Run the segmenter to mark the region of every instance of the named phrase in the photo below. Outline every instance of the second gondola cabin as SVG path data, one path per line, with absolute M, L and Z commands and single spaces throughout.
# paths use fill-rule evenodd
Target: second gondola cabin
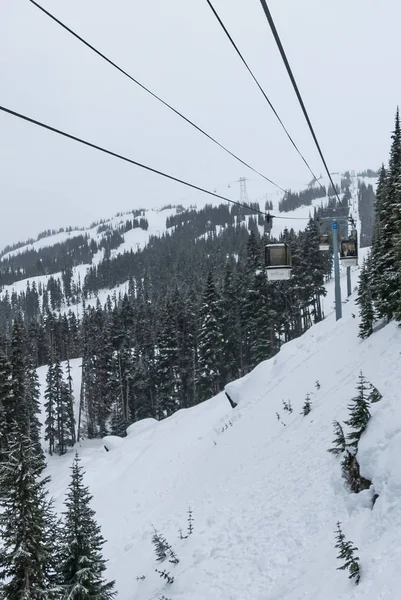
M 341 240 L 340 245 L 340 264 L 346 267 L 357 266 L 358 264 L 358 245 L 357 234 L 356 230 L 353 230 L 348 238 Z
M 265 263 L 267 278 L 270 281 L 276 281 L 289 280 L 291 277 L 292 265 L 291 252 L 290 248 L 287 244 L 283 243 L 281 244 L 268 244 L 265 248 Z

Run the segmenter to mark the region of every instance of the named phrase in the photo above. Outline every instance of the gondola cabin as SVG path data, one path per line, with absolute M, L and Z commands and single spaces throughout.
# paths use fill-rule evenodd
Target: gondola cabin
M 267 277 L 268 281 L 277 281 L 288 280 L 291 278 L 292 264 L 290 247 L 284 243 L 282 244 L 268 244 L 265 248 L 265 262 Z
M 341 240 L 340 245 L 340 262 L 342 266 L 349 267 L 358 265 L 358 247 L 357 234 L 355 229 L 348 238 Z
M 321 234 L 319 238 L 319 250 L 322 251 L 329 251 L 330 249 L 330 238 L 329 234 Z

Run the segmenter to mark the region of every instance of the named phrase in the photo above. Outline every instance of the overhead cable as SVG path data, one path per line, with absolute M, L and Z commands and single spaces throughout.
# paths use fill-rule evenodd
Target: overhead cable
M 318 141 L 305 106 L 293 74 L 288 60 L 273 19 L 269 9 L 265 0 L 260 0 L 261 4 L 279 50 L 294 89 L 313 138 L 321 158 L 330 181 L 339 202 L 340 202 L 340 199 L 327 165 Z
M 86 46 L 125 76 L 177 115 L 226 152 L 245 166 L 283 192 L 287 191 L 268 177 L 253 167 L 230 150 L 216 139 L 174 107 L 167 102 L 119 66 L 104 54 L 70 28 L 60 20 L 34 0 L 28 0 L 37 8 Z
M 312 170 L 309 164 L 301 152 L 288 131 L 279 115 L 259 82 L 240 51 L 216 10 L 210 0 L 206 0 L 206 1 L 220 25 L 243 63 L 273 112 L 293 146 L 307 167 L 316 182 L 324 189 L 324 188 Z
M 292 217 L 275 217 L 250 205 L 241 203 L 186 181 L 144 164 L 88 141 L 32 118 L 0 105 L 0 111 L 25 121 L 74 141 L 131 164 L 143 169 L 201 192 L 252 211 L 265 217 L 272 217 L 282 219 L 292 219 Z M 295 219 L 310 220 L 305 218 L 297 218 Z

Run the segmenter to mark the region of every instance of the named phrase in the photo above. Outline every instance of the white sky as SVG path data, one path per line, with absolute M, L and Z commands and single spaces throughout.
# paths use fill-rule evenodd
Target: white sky
M 4 105 L 194 183 L 239 198 L 239 185 L 226 186 L 242 176 L 249 177 L 248 188 L 250 198 L 266 193 L 273 188 L 207 140 L 46 17 L 27 0 L 0 0 L 0 104 Z M 103 52 L 252 165 L 284 187 L 303 187 L 312 177 L 290 143 L 218 25 L 205 0 L 58 0 L 42 0 L 42 4 Z M 330 170 L 375 168 L 387 159 L 394 113 L 401 96 L 401 79 L 399 75 L 401 4 L 398 0 L 304 0 L 270 0 L 269 5 Z M 80 224 L 139 206 L 155 206 L 200 198 L 198 193 L 0 113 L 0 248 L 49 228 Z M 258 0 L 214 0 L 214 5 L 303 153 L 317 174 L 324 171 Z

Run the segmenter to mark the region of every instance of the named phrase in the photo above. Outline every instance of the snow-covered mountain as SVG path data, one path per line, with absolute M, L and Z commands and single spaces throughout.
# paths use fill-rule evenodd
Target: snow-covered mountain
M 78 449 L 86 472 L 85 480 L 94 495 L 93 504 L 107 542 L 104 552 L 109 560 L 108 576 L 115 578 L 120 600 L 155 600 L 162 597 L 174 600 L 304 600 L 397 599 L 401 578 L 399 569 L 401 513 L 399 498 L 401 474 L 396 458 L 401 450 L 401 411 L 398 400 L 399 378 L 394 368 L 394 357 L 399 354 L 401 334 L 394 322 L 382 328 L 366 341 L 359 340 L 357 310 L 353 299 L 344 305 L 344 318 L 336 323 L 333 313 L 298 339 L 285 344 L 277 356 L 261 364 L 232 387 L 239 405 L 233 410 L 223 393 L 196 407 L 180 411 L 162 422 L 148 419 L 130 426 L 127 438 L 109 438 L 81 442 Z M 347 406 L 355 395 L 360 370 L 383 395 L 383 399 L 371 407 L 372 417 L 359 445 L 358 458 L 363 476 L 372 480 L 372 488 L 355 495 L 347 490 L 341 472 L 340 461 L 327 452 L 333 441 L 333 419 L 342 422 L 348 418 Z M 339 568 L 334 532 L 339 520 L 345 535 L 357 546 L 361 567 L 361 583 L 356 587 Z M 73 454 L 50 458 L 51 493 L 56 497 L 57 508 L 61 510 Z M 151 541 L 153 526 L 165 536 L 180 560 L 179 564 L 157 563 Z M 188 509 L 193 510 L 193 534 L 180 540 L 179 528 L 186 534 Z M 169 586 L 154 570 L 165 568 L 175 579 Z M 80 376 L 79 359 L 72 364 L 77 397 Z M 301 414 L 306 395 L 310 394 L 312 410 L 305 418 Z M 283 401 L 292 405 L 293 413 L 283 410 Z M 43 386 L 46 367 L 38 369 Z
M 156 208 L 137 209 L 127 213 L 119 213 L 114 217 L 92 224 L 88 228 L 76 229 L 69 227 L 64 231 L 45 234 L 25 244 L 19 244 L 14 248 L 0 254 L 0 271 L 6 260 L 14 257 L 18 264 L 18 256 L 30 251 L 48 250 L 51 256 L 53 248 L 55 255 L 59 245 L 79 236 L 85 236 L 89 241 L 93 240 L 100 248 L 92 257 L 90 261 L 74 266 L 72 270 L 72 280 L 76 285 L 83 281 L 90 267 L 99 264 L 106 258 L 114 258 L 126 252 L 139 252 L 145 248 L 152 236 L 160 237 L 173 234 L 175 227 L 168 224 L 169 218 L 192 210 L 199 211 L 209 204 L 217 206 L 220 202 L 205 195 L 204 204 L 195 206 L 167 205 Z M 265 201 L 271 202 L 273 207 L 269 212 L 275 216 L 271 233 L 273 237 L 277 237 L 286 229 L 292 229 L 297 232 L 304 229 L 310 217 L 316 208 L 327 205 L 329 199 L 328 195 L 312 200 L 311 205 L 305 205 L 287 212 L 280 212 L 279 204 L 284 194 L 277 191 L 260 197 L 250 197 L 249 202 L 258 202 L 261 210 L 265 210 Z M 25 290 L 28 282 L 46 286 L 51 275 L 63 288 L 61 271 L 18 279 L 7 285 L 0 286 L 0 297 L 6 294 L 19 293 Z M 357 228 L 360 233 L 360 223 L 358 219 L 358 187 L 363 183 L 370 185 L 375 189 L 377 181 L 377 176 L 358 175 L 351 170 L 350 177 L 350 190 L 351 194 L 350 213 L 357 223 Z M 123 230 L 127 219 L 143 219 L 147 223 L 146 228 L 136 227 L 122 233 L 120 242 L 106 255 L 106 249 L 101 247 L 111 233 Z M 88 305 L 95 305 L 98 298 L 103 305 L 109 295 L 123 293 L 128 290 L 128 280 L 113 288 L 100 291 L 95 298 L 88 298 Z M 318 188 L 323 185 L 328 191 L 330 182 L 327 176 L 322 176 L 308 187 Z M 224 225 L 217 225 L 199 237 L 206 237 L 218 234 L 224 229 Z M 340 187 L 344 174 L 333 173 L 332 178 L 336 186 Z M 237 222 L 249 229 L 249 220 L 255 217 L 251 214 L 246 217 L 244 221 Z M 217 193 L 226 194 L 225 189 L 216 189 Z M 259 232 L 263 233 L 263 225 L 258 224 Z M 65 305 L 63 310 L 68 310 L 69 306 Z

